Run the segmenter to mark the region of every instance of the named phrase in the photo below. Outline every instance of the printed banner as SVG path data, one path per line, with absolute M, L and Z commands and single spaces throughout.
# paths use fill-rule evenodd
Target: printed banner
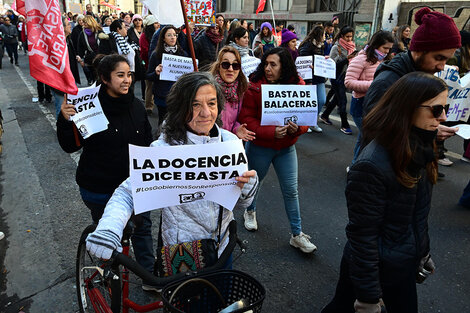
M 160 74 L 160 80 L 172 81 L 176 81 L 179 77 L 186 73 L 194 72 L 194 68 L 192 58 L 184 57 L 174 55 L 166 54 L 162 54 L 162 71 Z M 196 61 L 198 65 L 198 60 L 196 60 Z
M 71 119 L 75 124 L 80 133 L 85 140 L 92 135 L 107 129 L 109 123 L 102 109 L 98 96 L 100 86 L 97 87 L 93 86 L 79 89 L 77 95 L 67 94 L 67 104 L 73 104 L 75 108 L 76 114 L 71 117 Z
M 135 214 L 170 206 L 185 204 L 201 200 L 209 200 L 217 203 L 230 210 L 233 209 L 241 194 L 241 190 L 236 184 L 235 178 L 248 170 L 247 159 L 241 140 L 231 140 L 226 142 L 210 144 L 155 147 L 144 147 L 129 145 L 130 175 Z
M 312 70 L 311 66 L 313 65 L 313 60 L 312 56 L 300 56 L 296 59 L 295 63 L 298 73 L 300 77 L 305 80 L 308 79 L 312 79 Z
M 459 79 L 459 72 L 452 66 L 446 65 L 443 71 L 437 73 L 434 75 L 444 80 L 448 86 L 448 95 L 447 104 L 449 104 L 449 109 L 447 113 L 447 121 L 462 121 L 466 122 L 470 115 L 470 93 L 469 95 L 470 87 L 470 73 Z
M 258 58 L 249 56 L 245 56 L 241 58 L 241 64 L 242 70 L 244 74 L 247 78 L 248 80 L 249 75 L 255 71 L 258 66 L 261 62 L 262 61 Z
M 56 89 L 69 94 L 76 94 L 78 90 L 73 76 L 70 69 L 67 45 L 61 18 L 59 0 L 28 0 L 25 4 L 27 21 L 28 39 L 28 51 L 31 76 L 40 81 Z
M 314 75 L 317 76 L 334 79 L 336 78 L 336 65 L 335 61 L 329 58 L 325 58 L 324 56 L 316 55 L 315 54 L 314 69 Z
M 317 118 L 318 110 L 316 88 L 314 85 L 262 85 L 262 114 L 261 125 L 267 125 L 282 126 L 287 125 L 290 120 L 300 126 L 313 126 L 317 125 Z

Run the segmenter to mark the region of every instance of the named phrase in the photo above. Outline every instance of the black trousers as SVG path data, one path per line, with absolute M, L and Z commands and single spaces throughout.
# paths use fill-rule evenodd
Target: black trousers
M 415 280 L 416 274 L 416 268 L 413 262 L 408 267 L 401 264 L 380 265 L 380 279 L 384 302 L 388 313 L 418 313 L 416 284 Z M 348 261 L 343 257 L 341 261 L 340 272 L 340 277 L 336 289 L 335 296 L 331 301 L 320 313 L 355 313 L 354 307 L 354 303 L 356 299 L 353 284 L 350 278 Z
M 52 97 L 50 87 L 47 85 L 39 81 L 37 81 L 37 88 L 39 100 L 41 102 L 45 100 L 49 102 L 52 101 Z

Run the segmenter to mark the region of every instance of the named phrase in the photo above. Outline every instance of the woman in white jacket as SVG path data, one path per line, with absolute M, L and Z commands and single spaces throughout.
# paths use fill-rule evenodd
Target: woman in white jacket
M 163 126 L 163 131 L 159 139 L 153 142 L 150 146 L 168 146 L 179 145 L 208 144 L 238 139 L 235 135 L 217 126 L 224 103 L 224 96 L 222 90 L 210 73 L 194 72 L 182 76 L 173 86 L 167 98 L 168 114 Z M 162 237 L 164 245 L 171 245 L 195 240 L 216 238 L 218 227 L 219 204 L 208 200 L 198 200 L 194 202 L 162 208 Z M 87 239 L 87 250 L 96 257 L 107 259 L 111 257 L 113 250 L 120 250 L 123 231 L 133 211 L 133 203 L 130 180 L 128 177 L 116 190 L 107 205 L 104 213 L 96 229 Z M 257 171 L 252 170 L 244 173 L 236 179 L 241 190 L 241 194 L 237 206 L 243 209 L 250 205 L 258 185 Z M 225 208 L 223 210 L 221 238 L 226 238 L 222 241 L 219 256 L 224 249 L 228 242 L 228 225 L 233 219 L 233 212 Z

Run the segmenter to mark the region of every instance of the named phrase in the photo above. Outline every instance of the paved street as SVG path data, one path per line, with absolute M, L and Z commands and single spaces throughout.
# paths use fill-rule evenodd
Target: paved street
M 80 233 L 92 221 L 89 212 L 82 202 L 75 181 L 76 157 L 62 151 L 57 142 L 55 130 L 54 104 L 32 103 L 31 98 L 36 95 L 36 81 L 30 77 L 26 58 L 20 50 L 20 65 L 17 69 L 4 58 L 0 78 L 0 105 L 4 118 L 5 133 L 3 139 L 4 148 L 0 160 L 0 229 L 6 236 L 0 243 L 0 312 L 78 312 L 75 285 L 75 255 Z M 267 291 L 263 312 L 276 313 L 297 313 L 318 312 L 332 298 L 338 277 L 340 260 L 346 239 L 344 229 L 347 222 L 347 213 L 344 193 L 346 169 L 351 159 L 357 131 L 353 128 L 354 136 L 347 136 L 340 132 L 337 115 L 333 126 L 320 125 L 325 131 L 321 134 L 311 133 L 303 135 L 296 145 L 299 162 L 299 190 L 304 232 L 312 236 L 312 240 L 319 248 L 314 255 L 306 255 L 289 245 L 289 227 L 276 174 L 271 170 L 262 188 L 258 206 L 258 232 L 250 233 L 243 228 L 242 211 L 235 212 L 239 225 L 239 236 L 249 242 L 249 251 L 235 262 L 234 268 L 251 274 L 263 283 Z M 462 153 L 462 139 L 455 137 L 445 143 L 455 164 L 451 167 L 439 169 L 447 176 L 435 186 L 430 219 L 431 253 L 437 267 L 436 273 L 423 284 L 418 286 L 420 313 L 457 313 L 470 312 L 470 211 L 457 205 L 458 198 L 470 178 L 470 165 L 455 158 Z M 156 226 L 159 214 L 154 210 L 152 217 Z M 154 298 L 149 294 L 136 296 L 143 299 Z M 158 233 L 154 226 L 154 239 Z M 135 89 L 140 95 L 140 85 Z

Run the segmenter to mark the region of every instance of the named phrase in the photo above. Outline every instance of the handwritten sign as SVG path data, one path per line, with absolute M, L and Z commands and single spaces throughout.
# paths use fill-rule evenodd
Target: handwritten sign
M 181 76 L 186 73 L 193 72 L 194 70 L 193 62 L 191 58 L 167 54 L 163 54 L 162 59 L 162 71 L 160 74 L 160 79 L 168 81 L 175 81 Z
M 314 66 L 314 75 L 317 76 L 334 79 L 336 78 L 336 64 L 333 59 L 327 58 L 323 57 L 325 56 L 315 55 Z
M 248 170 L 247 160 L 241 140 L 232 140 L 213 144 L 148 147 L 129 145 L 130 163 L 130 176 L 134 205 L 135 214 L 169 206 L 182 205 L 198 201 L 210 200 L 217 203 L 230 210 L 233 209 L 241 194 L 241 190 L 236 184 L 235 178 Z
M 312 70 L 311 66 L 313 65 L 313 58 L 310 56 L 298 56 L 295 62 L 299 76 L 301 76 L 304 80 L 308 79 L 312 79 Z
M 446 65 L 443 71 L 437 73 L 434 75 L 444 80 L 448 86 L 448 93 L 447 104 L 449 104 L 449 109 L 447 113 L 447 121 L 462 121 L 466 122 L 470 115 L 470 73 L 459 79 L 459 72 L 452 66 Z
M 312 126 L 316 125 L 318 111 L 316 87 L 312 85 L 262 85 L 262 112 L 261 125 L 268 125 L 281 126 L 288 125 L 288 122 L 291 121 L 300 126 Z
M 185 0 L 186 4 L 186 11 L 188 18 L 189 22 L 193 22 L 197 25 L 204 25 L 206 26 L 215 25 L 216 19 L 215 17 L 216 13 L 216 0 Z
M 243 56 L 245 57 L 241 58 L 241 62 L 242 70 L 245 76 L 248 78 L 251 73 L 253 73 L 261 62 L 262 61 L 258 58 L 249 56 Z
M 81 135 L 85 139 L 89 138 L 92 135 L 107 129 L 109 123 L 102 109 L 98 96 L 100 86 L 97 87 L 93 86 L 79 89 L 77 95 L 67 94 L 67 104 L 73 104 L 76 112 L 77 113 L 70 118 L 75 124 Z

